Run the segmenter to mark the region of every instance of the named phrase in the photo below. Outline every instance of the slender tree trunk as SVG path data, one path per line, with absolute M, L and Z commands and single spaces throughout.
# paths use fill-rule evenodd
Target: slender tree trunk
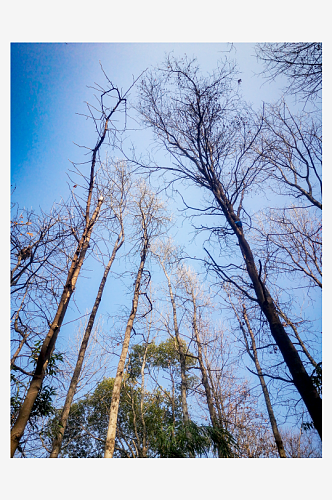
M 207 371 L 204 364 L 203 357 L 201 342 L 198 328 L 197 323 L 197 310 L 196 299 L 194 295 L 193 290 L 191 294 L 193 303 L 193 326 L 196 342 L 197 347 L 199 364 L 202 375 L 202 381 L 205 391 L 211 422 L 213 426 L 218 426 L 218 421 L 213 403 L 213 399 L 212 397 L 211 390 L 208 379 Z
M 144 239 L 144 245 L 141 254 L 141 259 L 135 283 L 134 294 L 131 312 L 127 324 L 123 344 L 113 388 L 109 422 L 106 440 L 104 458 L 112 458 L 114 453 L 115 442 L 120 396 L 120 392 L 124 371 L 125 362 L 129 347 L 131 333 L 134 321 L 137 311 L 140 289 L 140 285 L 144 267 L 148 250 L 148 238 L 145 230 Z
M 213 427 L 218 427 L 218 420 L 213 402 L 213 398 L 211 392 L 211 390 L 208 379 L 207 371 L 204 364 L 203 357 L 202 348 L 197 321 L 197 309 L 196 298 L 193 290 L 191 290 L 191 294 L 193 305 L 193 326 L 196 342 L 198 354 L 198 358 L 201 372 L 202 376 L 202 383 L 204 387 L 211 421 Z M 222 452 L 218 446 L 218 454 L 219 458 L 223 458 Z
M 245 321 L 250 336 L 252 347 L 252 352 L 251 352 L 244 329 L 242 329 L 244 338 L 246 344 L 246 348 L 249 355 L 255 363 L 256 370 L 259 378 L 263 393 L 269 417 L 274 437 L 280 458 L 286 458 L 286 455 L 282 440 L 277 424 L 274 414 L 269 394 L 258 358 L 256 344 L 254 335 L 250 325 L 245 306 L 243 303 L 243 317 Z M 241 325 L 241 329 L 243 328 Z
M 169 276 L 167 272 L 164 264 L 160 258 L 160 262 L 167 280 L 172 307 L 173 315 L 173 322 L 178 352 L 179 352 L 180 363 L 181 379 L 181 399 L 183 415 L 183 420 L 186 425 L 189 421 L 189 415 L 187 401 L 187 385 L 185 363 L 185 353 L 184 353 L 179 330 L 178 326 L 176 306 L 171 283 Z
M 190 421 L 187 402 L 187 387 L 186 364 L 186 359 L 182 344 L 179 330 L 178 326 L 176 306 L 171 283 L 170 279 L 164 264 L 160 258 L 160 262 L 167 280 L 172 307 L 173 315 L 173 321 L 174 329 L 176 340 L 177 347 L 179 354 L 180 363 L 181 381 L 181 400 L 183 416 L 183 421 L 186 426 Z M 190 432 L 186 427 L 186 435 L 189 440 L 190 438 Z M 189 451 L 189 457 L 194 459 L 194 455 Z
M 269 324 L 272 335 L 278 346 L 282 354 L 288 368 L 293 378 L 294 384 L 301 396 L 313 421 L 315 427 L 322 438 L 322 401 L 310 377 L 307 373 L 304 367 L 300 357 L 295 347 L 289 338 L 280 320 L 276 306 L 255 265 L 254 258 L 249 245 L 244 236 L 243 229 L 234 224 L 238 219 L 234 212 L 232 204 L 228 201 L 224 193 L 220 182 L 214 177 L 212 191 L 228 222 L 237 237 L 239 244 L 245 263 L 247 271 L 253 285 L 257 299 L 257 302 L 265 316 Z
M 227 419 L 225 419 L 225 412 L 222 398 L 218 395 L 213 379 L 213 377 L 209 361 L 207 359 L 206 355 L 204 355 L 207 369 L 208 377 L 210 384 L 211 394 L 214 402 L 214 406 L 217 410 L 218 417 L 218 421 L 219 425 L 221 425 L 227 430 L 228 430 L 228 426 Z
M 70 384 L 60 420 L 60 428 L 58 433 L 53 442 L 52 450 L 49 458 L 57 458 L 61 448 L 62 442 L 68 419 L 72 403 L 77 387 L 90 336 L 101 300 L 108 275 L 115 258 L 117 252 L 124 242 L 124 235 L 122 229 L 113 248 L 113 251 L 111 257 L 105 269 L 98 291 L 92 311 L 90 315 L 87 327 L 84 334 L 79 352 L 77 361 Z

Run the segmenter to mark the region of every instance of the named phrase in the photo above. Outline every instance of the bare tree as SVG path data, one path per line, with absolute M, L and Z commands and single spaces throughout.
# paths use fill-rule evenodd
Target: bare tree
M 108 263 L 105 268 L 99 287 L 97 294 L 82 341 L 75 367 L 59 423 L 59 431 L 53 442 L 50 458 L 57 458 L 61 448 L 62 441 L 69 415 L 70 409 L 76 390 L 89 340 L 109 273 L 117 253 L 123 244 L 125 236 L 124 233 L 124 225 L 123 218 L 129 186 L 129 179 L 127 174 L 123 165 L 115 165 L 115 174 L 111 180 L 107 183 L 104 193 L 105 205 L 109 204 L 111 209 L 115 216 L 118 227 L 118 234 Z
M 167 282 L 168 290 L 172 308 L 173 326 L 176 342 L 177 349 L 179 353 L 180 366 L 181 370 L 181 397 L 183 416 L 183 420 L 186 425 L 189 421 L 189 415 L 187 401 L 187 389 L 186 366 L 186 354 L 184 350 L 180 333 L 178 321 L 177 308 L 170 276 L 169 272 L 166 267 L 170 266 L 171 261 L 174 256 L 174 247 L 173 249 L 169 240 L 165 244 L 160 243 L 158 249 L 154 252 L 164 273 Z
M 319 216 L 316 217 L 313 211 L 307 208 L 291 206 L 287 209 L 276 209 L 267 211 L 260 217 L 259 226 L 260 235 L 258 237 L 259 242 L 264 253 L 269 255 L 268 262 L 270 272 L 273 271 L 286 274 L 288 278 L 294 280 L 297 276 L 302 284 L 304 279 L 309 286 L 322 288 L 322 222 Z
M 265 458 L 276 457 L 276 449 L 271 432 L 268 427 L 265 414 L 260 410 L 259 399 L 254 386 L 240 376 L 239 359 L 238 355 L 234 356 L 233 347 L 233 341 L 223 325 L 216 328 L 212 326 L 211 321 L 205 320 L 205 324 L 201 324 L 201 340 L 204 363 L 206 367 L 214 405 L 218 419 L 218 424 L 229 431 L 235 439 L 236 444 L 235 453 L 240 458 Z
M 285 93 L 298 96 L 301 95 L 306 100 L 311 99 L 315 99 L 322 88 L 322 43 L 318 42 L 286 42 L 282 43 L 260 43 L 256 45 L 256 56 L 263 62 L 265 67 L 263 72 L 270 82 L 280 75 L 287 76 L 289 83 Z
M 203 78 L 194 62 L 185 60 L 181 62 L 168 58 L 162 68 L 144 79 L 141 85 L 139 109 L 144 123 L 153 129 L 156 136 L 173 158 L 173 166 L 157 167 L 158 171 L 163 169 L 172 173 L 175 179 L 184 180 L 205 189 L 210 195 L 210 205 L 205 209 L 211 213 L 223 215 L 227 227 L 219 228 L 218 233 L 221 239 L 223 235 L 230 241 L 235 238 L 242 254 L 244 269 L 251 284 L 245 292 L 259 307 L 269 323 L 271 333 L 280 350 L 293 379 L 294 383 L 306 406 L 320 436 L 322 432 L 322 401 L 295 348 L 281 322 L 273 298 L 261 278 L 261 272 L 257 267 L 249 242 L 245 235 L 245 228 L 240 218 L 243 210 L 244 195 L 259 181 L 264 180 L 263 171 L 258 167 L 259 157 L 250 155 L 254 143 L 259 140 L 259 135 L 263 125 L 263 120 L 256 122 L 255 117 L 250 116 L 248 109 L 239 107 L 239 101 L 236 92 L 232 91 L 232 71 L 226 63 L 211 76 Z M 218 265 L 209 252 L 212 268 L 225 279 L 230 279 L 225 270 Z M 250 288 L 254 293 L 254 297 L 250 292 Z
M 131 334 L 138 307 L 139 297 L 143 292 L 141 290 L 141 283 L 144 276 L 144 269 L 150 246 L 154 239 L 161 234 L 162 228 L 167 219 L 163 205 L 153 193 L 148 188 L 142 181 L 138 188 L 137 198 L 134 202 L 136 206 L 136 212 L 134 215 L 134 222 L 138 232 L 140 256 L 140 261 L 134 285 L 134 290 L 131 310 L 126 327 L 119 361 L 115 378 L 106 440 L 104 458 L 112 458 L 114 453 L 115 439 L 117 427 L 117 419 L 119 407 L 120 393 L 123 377 L 126 357 L 128 352 Z
M 315 442 L 315 433 L 312 431 L 303 431 L 302 426 L 298 432 L 291 429 L 283 431 L 283 440 L 285 447 L 287 458 L 321 458 L 322 456 L 320 443 Z
M 11 367 L 21 358 L 28 338 L 32 341 L 38 339 L 38 331 L 40 327 L 50 320 L 57 304 L 57 298 L 62 285 L 63 274 L 66 270 L 66 259 L 64 255 L 64 249 L 72 246 L 73 236 L 64 219 L 66 215 L 62 207 L 53 206 L 48 214 L 42 213 L 37 215 L 33 210 L 20 209 L 14 205 L 11 226 L 11 310 L 12 342 L 13 346 L 18 346 L 13 354 Z
M 112 131 L 111 119 L 116 112 L 126 100 L 126 94 L 122 95 L 119 90 L 110 83 L 109 89 L 100 91 L 100 99 L 99 103 L 101 111 L 99 118 L 100 123 L 93 117 L 97 128 L 98 138 L 95 146 L 92 150 L 92 154 L 89 178 L 87 180 L 87 195 L 85 206 L 81 209 L 84 216 L 84 228 L 80 237 L 76 233 L 77 245 L 74 255 L 72 255 L 70 266 L 59 304 L 53 320 L 49 326 L 49 330 L 43 342 L 34 372 L 25 398 L 11 432 L 11 456 L 13 457 L 22 436 L 38 394 L 41 388 L 49 360 L 53 352 L 58 335 L 70 301 L 76 285 L 78 277 L 88 250 L 92 232 L 97 221 L 103 201 L 103 195 L 94 196 L 94 191 L 96 170 L 96 166 L 100 149 L 106 138 Z M 105 99 L 110 96 L 115 98 L 115 103 L 108 107 L 105 103 Z

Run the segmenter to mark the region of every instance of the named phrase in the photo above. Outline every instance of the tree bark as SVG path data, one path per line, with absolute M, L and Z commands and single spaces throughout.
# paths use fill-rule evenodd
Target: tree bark
M 207 371 L 204 364 L 203 357 L 202 348 L 197 321 L 197 310 L 196 297 L 192 288 L 190 292 L 192 297 L 193 309 L 193 327 L 196 341 L 198 356 L 199 363 L 202 376 L 202 382 L 205 392 L 208 407 L 212 426 L 214 427 L 218 427 L 218 420 L 213 402 L 213 398 L 212 396 L 208 378 Z M 222 452 L 218 446 L 218 454 L 219 458 L 223 458 Z
M 169 276 L 167 272 L 164 264 L 160 258 L 160 262 L 167 280 L 172 307 L 173 317 L 173 322 L 178 352 L 179 352 L 180 365 L 181 377 L 181 399 L 183 415 L 183 420 L 185 424 L 189 422 L 189 415 L 187 401 L 187 382 L 186 377 L 185 358 L 185 354 L 183 351 L 183 347 L 181 343 L 181 339 L 179 330 L 178 326 L 176 306 L 171 283 Z
M 94 225 L 98 217 L 103 200 L 103 197 L 99 198 L 98 203 L 90 219 L 91 202 L 95 179 L 95 167 L 97 159 L 97 155 L 105 139 L 108 129 L 108 124 L 111 117 L 125 99 L 114 86 L 102 94 L 101 99 L 102 114 L 101 118 L 102 122 L 102 128 L 99 134 L 99 138 L 92 152 L 90 175 L 87 200 L 85 210 L 85 227 L 73 258 L 58 308 L 53 322 L 41 348 L 34 375 L 32 379 L 25 399 L 21 407 L 17 418 L 11 432 L 11 457 L 13 457 L 26 426 L 39 391 L 42 385 L 48 363 L 54 349 L 57 337 L 59 332 L 78 278 L 89 244 Z M 102 100 L 104 95 L 114 90 L 117 95 L 117 102 L 106 116 Z
M 123 378 L 125 362 L 129 347 L 130 337 L 137 311 L 140 289 L 140 285 L 146 259 L 148 250 L 148 245 L 149 243 L 147 233 L 145 227 L 144 236 L 143 248 L 141 252 L 141 258 L 139 267 L 135 282 L 134 293 L 131 312 L 127 324 L 123 344 L 113 388 L 109 422 L 105 447 L 104 458 L 113 458 L 117 425 L 117 420 L 120 398 L 120 391 Z

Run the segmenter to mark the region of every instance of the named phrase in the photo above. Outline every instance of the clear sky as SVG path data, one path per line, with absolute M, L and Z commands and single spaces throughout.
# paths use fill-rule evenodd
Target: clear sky
M 74 143 L 90 147 L 94 146 L 93 130 L 83 117 L 76 114 L 86 112 L 85 101 L 93 102 L 93 91 L 87 87 L 98 83 L 105 84 L 105 79 L 100 68 L 100 60 L 107 75 L 116 86 L 125 90 L 131 85 L 134 77 L 138 77 L 143 70 L 162 61 L 166 53 L 173 51 L 174 55 L 195 55 L 203 71 L 212 71 L 216 66 L 218 60 L 229 47 L 226 43 L 180 44 L 158 43 L 73 43 L 35 43 L 31 44 L 13 43 L 11 47 L 11 184 L 16 187 L 12 200 L 30 208 L 40 204 L 44 209 L 67 194 L 67 179 L 66 172 L 70 166 L 69 160 L 78 161 L 82 158 L 82 152 Z M 262 85 L 263 80 L 254 76 L 261 68 L 254 56 L 253 44 L 240 43 L 234 45 L 235 49 L 231 53 L 237 62 L 242 80 L 241 87 L 244 98 L 259 107 L 263 101 L 270 102 L 280 95 L 280 81 L 274 85 Z

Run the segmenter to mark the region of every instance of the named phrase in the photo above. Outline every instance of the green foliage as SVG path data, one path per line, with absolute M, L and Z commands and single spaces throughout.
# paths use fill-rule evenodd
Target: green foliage
M 52 402 L 54 395 L 55 397 L 56 392 L 55 388 L 46 385 L 42 387 L 38 394 L 29 417 L 29 422 L 34 426 L 35 421 L 38 417 L 45 416 L 52 416 L 56 410 Z M 19 411 L 23 400 L 22 391 L 24 395 L 26 387 L 14 374 L 11 374 L 11 382 L 15 385 L 16 389 L 15 394 L 12 390 L 11 403 L 11 415 L 12 421 Z
M 223 458 L 233 458 L 235 455 L 232 450 L 236 447 L 236 443 L 230 433 L 220 427 L 219 428 L 203 425 L 199 426 L 195 422 L 191 421 L 187 424 L 182 424 L 176 428 L 174 425 L 168 426 L 165 430 L 161 429 L 158 434 L 157 441 L 159 453 L 161 458 L 188 458 L 190 455 L 202 457 L 203 456 L 208 457 L 209 453 L 218 454 L 218 450 Z
M 72 405 L 68 421 L 64 435 L 61 456 L 75 458 L 101 458 L 104 453 L 104 448 L 109 418 L 109 413 L 114 383 L 114 378 L 103 379 L 94 392 Z M 142 458 L 143 424 L 141 409 L 141 392 L 134 381 L 127 377 L 121 389 L 115 452 L 114 456 L 122 458 L 131 454 L 126 442 L 138 450 L 138 456 Z M 144 393 L 143 412 L 147 438 L 147 457 L 154 457 L 159 453 L 156 441 L 156 436 L 159 429 L 170 424 L 173 418 L 179 423 L 181 418 L 180 400 L 176 401 L 173 415 L 169 396 L 157 391 Z M 61 409 L 49 424 L 43 435 L 51 441 L 54 437 L 58 428 Z
M 146 362 L 146 367 L 167 370 L 180 370 L 179 357 L 174 340 L 170 339 L 157 345 L 153 342 L 148 345 L 134 345 L 131 349 L 121 390 L 114 457 L 124 458 L 129 457 L 142 457 L 185 458 L 191 456 L 207 456 L 212 453 L 227 457 L 233 457 L 234 441 L 231 435 L 221 428 L 199 425 L 192 421 L 187 425 L 183 424 L 181 401 L 177 386 L 175 392 L 159 389 L 157 385 L 151 392 L 144 388 L 144 395 L 139 383 L 144 355 Z M 75 458 L 99 458 L 103 457 L 114 382 L 114 378 L 108 378 L 99 383 L 94 392 L 86 396 L 72 405 L 63 440 L 61 456 Z M 58 430 L 61 409 L 50 423 L 44 434 L 51 442 Z M 188 367 L 195 365 L 196 359 L 187 357 Z M 145 438 L 146 448 L 142 447 Z
M 175 340 L 170 338 L 156 345 L 154 341 L 148 344 L 146 354 L 146 361 L 149 366 L 153 368 L 159 368 L 167 371 L 171 366 L 178 374 L 180 371 L 180 363 L 179 354 Z M 137 344 L 132 347 L 127 366 L 127 372 L 131 378 L 138 378 L 140 375 L 142 362 L 146 346 Z M 192 353 L 187 351 L 187 346 L 185 341 L 181 341 L 184 353 L 190 354 L 186 356 L 186 369 L 195 366 L 197 362 L 195 358 L 191 357 Z
M 40 417 L 54 416 L 56 410 L 53 404 L 53 398 L 56 394 L 56 389 L 50 385 L 43 385 L 38 394 L 31 412 L 29 419 L 30 424 L 34 425 L 37 419 Z M 13 372 L 18 372 L 18 368 L 12 366 L 11 381 L 12 388 L 11 405 L 11 419 L 13 420 L 19 411 L 25 395 L 27 388 L 26 384 L 19 379 Z M 63 355 L 60 353 L 54 353 L 50 358 L 46 372 L 46 375 L 52 376 L 56 375 L 58 368 L 58 363 L 63 361 Z M 36 365 L 42 344 L 42 341 L 37 341 L 34 345 L 30 359 L 34 365 Z
M 51 375 L 51 376 L 56 374 L 58 370 L 58 364 L 59 362 L 63 362 L 63 354 L 61 353 L 53 353 L 49 360 L 46 371 L 45 375 Z M 35 343 L 30 358 L 32 361 L 34 365 L 36 365 L 38 360 L 42 345 L 42 341 L 40 340 L 36 342 Z

